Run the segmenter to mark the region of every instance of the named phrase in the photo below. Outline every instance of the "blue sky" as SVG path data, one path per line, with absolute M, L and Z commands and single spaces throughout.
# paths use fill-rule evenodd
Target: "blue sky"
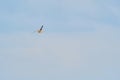
M 120 0 L 18 0 L 20 1 L 14 0 L 1 0 L 0 3 L 0 66 L 0 80 L 120 80 L 120 62 L 119 64 L 120 58 L 120 27 Z M 43 33 L 39 34 L 33 32 L 38 29 L 44 24 Z

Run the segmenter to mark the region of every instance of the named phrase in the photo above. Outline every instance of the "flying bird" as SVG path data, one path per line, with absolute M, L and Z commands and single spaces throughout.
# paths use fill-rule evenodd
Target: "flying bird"
M 43 26 L 42 24 L 41 28 L 36 32 L 41 33 L 42 32 Z

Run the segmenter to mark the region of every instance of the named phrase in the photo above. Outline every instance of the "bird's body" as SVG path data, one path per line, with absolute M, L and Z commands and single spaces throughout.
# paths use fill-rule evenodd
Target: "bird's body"
M 43 24 L 41 27 L 37 32 L 40 33 L 42 32 Z

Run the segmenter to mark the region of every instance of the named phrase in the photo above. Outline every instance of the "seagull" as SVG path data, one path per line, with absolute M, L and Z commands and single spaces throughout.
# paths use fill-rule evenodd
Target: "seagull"
M 41 28 L 36 32 L 41 33 L 42 32 L 43 26 L 42 24 Z

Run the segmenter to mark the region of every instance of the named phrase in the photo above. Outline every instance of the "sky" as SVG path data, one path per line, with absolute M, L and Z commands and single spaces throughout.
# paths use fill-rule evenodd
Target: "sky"
M 120 35 L 120 1 L 118 0 L 0 0 L 0 80 L 120 80 L 120 75 L 119 77 L 120 71 Z M 40 25 L 44 25 L 43 32 L 40 34 L 33 32 L 38 29 L 42 26 Z

